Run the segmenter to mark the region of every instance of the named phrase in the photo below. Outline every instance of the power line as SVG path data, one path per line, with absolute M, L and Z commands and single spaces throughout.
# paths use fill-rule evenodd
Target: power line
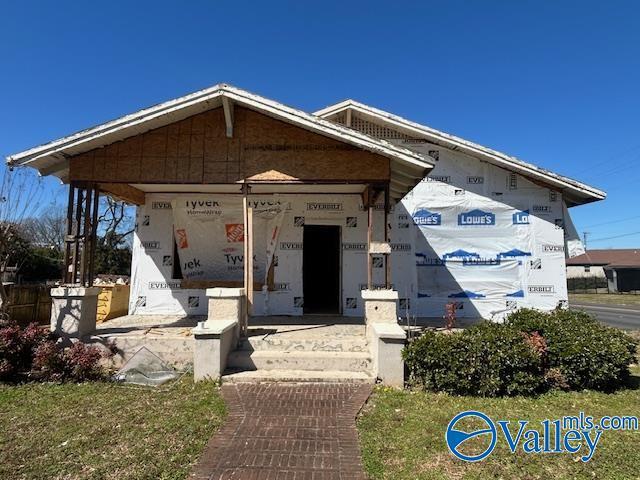
M 635 216 L 629 217 L 627 218 L 600 223 L 591 225 L 584 227 L 585 228 L 592 228 L 604 225 L 608 225 L 611 224 L 624 222 L 635 219 L 640 218 L 640 214 Z
M 640 231 L 636 232 L 633 232 L 614 236 L 601 238 L 589 240 L 591 242 L 595 242 L 609 240 L 624 237 L 636 235 L 640 235 Z

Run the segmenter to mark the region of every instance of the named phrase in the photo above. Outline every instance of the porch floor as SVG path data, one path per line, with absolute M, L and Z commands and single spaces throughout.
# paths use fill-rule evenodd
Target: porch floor
M 300 370 L 313 370 L 312 378 L 320 378 L 323 371 L 329 373 L 335 370 L 368 375 L 369 365 L 369 346 L 367 342 L 364 319 L 360 317 L 346 317 L 334 315 L 305 315 L 301 316 L 271 316 L 250 318 L 247 338 L 241 340 L 236 350 L 230 354 L 227 374 L 236 374 L 227 380 L 247 381 L 254 378 L 260 372 L 269 371 L 268 376 L 277 379 L 282 375 L 286 378 Z M 194 338 L 191 331 L 199 322 L 207 319 L 203 316 L 165 315 L 126 315 L 99 324 L 95 332 L 85 340 L 91 343 L 102 344 L 114 340 L 120 352 L 114 360 L 116 368 L 121 366 L 143 346 L 167 362 L 179 368 L 186 368 L 193 364 Z M 411 327 L 401 323 L 405 329 L 418 333 L 426 328 L 444 329 L 444 320 L 440 318 L 419 318 L 411 323 Z M 458 319 L 456 328 L 464 328 L 476 322 L 476 319 Z

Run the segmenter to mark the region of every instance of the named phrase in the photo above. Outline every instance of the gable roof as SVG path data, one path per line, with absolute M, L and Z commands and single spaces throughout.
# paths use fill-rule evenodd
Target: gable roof
M 429 158 L 408 149 L 400 147 L 335 123 L 226 84 L 220 84 L 192 93 L 81 131 L 7 157 L 7 164 L 29 166 L 37 169 L 41 175 L 54 175 L 64 181 L 68 181 L 68 158 L 166 125 L 210 109 L 221 107 L 224 101 L 229 101 L 277 119 L 386 157 L 391 159 L 392 196 L 397 199 L 401 197 L 408 191 L 434 167 Z
M 599 265 L 604 266 L 622 268 L 620 267 L 640 268 L 640 249 L 600 249 L 596 250 L 589 250 L 583 254 L 566 260 L 566 264 L 569 266 Z
M 344 113 L 350 118 L 353 113 L 364 120 L 405 134 L 410 137 L 426 139 L 431 143 L 453 150 L 459 151 L 510 171 L 518 173 L 538 183 L 542 183 L 550 188 L 562 191 L 563 195 L 569 206 L 579 205 L 605 199 L 606 195 L 604 191 L 565 176 L 560 175 L 503 153 L 463 139 L 459 137 L 416 123 L 392 114 L 349 99 L 325 108 L 315 112 L 316 115 L 329 119 L 338 117 Z

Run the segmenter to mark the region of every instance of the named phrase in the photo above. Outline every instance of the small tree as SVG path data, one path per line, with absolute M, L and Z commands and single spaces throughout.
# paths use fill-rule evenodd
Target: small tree
M 26 218 L 22 228 L 26 236 L 34 247 L 49 248 L 56 250 L 63 253 L 66 231 L 66 209 L 61 205 L 51 205 L 40 213 L 38 216 Z

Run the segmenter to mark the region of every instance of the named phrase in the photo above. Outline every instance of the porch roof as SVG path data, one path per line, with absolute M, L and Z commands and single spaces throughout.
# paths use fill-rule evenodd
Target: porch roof
M 386 157 L 391 160 L 391 193 L 394 198 L 400 198 L 433 168 L 432 159 L 412 151 L 372 137 L 322 118 L 225 84 L 220 84 L 209 88 L 148 108 L 24 151 L 8 156 L 6 160 L 9 165 L 22 165 L 36 168 L 41 175 L 54 175 L 67 182 L 69 173 L 69 158 L 181 120 L 193 115 L 223 106 L 227 123 L 227 136 L 233 136 L 233 104 L 254 110 L 274 118 L 322 135 Z

